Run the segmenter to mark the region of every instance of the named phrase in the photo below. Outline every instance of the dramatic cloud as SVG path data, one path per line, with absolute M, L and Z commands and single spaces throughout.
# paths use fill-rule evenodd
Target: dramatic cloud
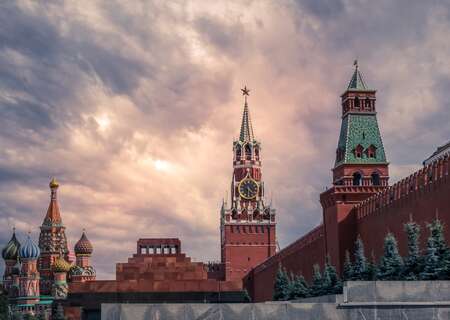
M 373 1 L 287 0 L 283 1 L 169 1 L 91 1 L 59 2 L 9 1 L 0 5 L 0 242 L 6 243 L 15 224 L 22 239 L 30 228 L 36 238 L 49 201 L 48 182 L 53 175 L 60 180 L 59 200 L 70 243 L 74 244 L 84 227 L 94 245 L 94 263 L 101 278 L 113 278 L 116 262 L 123 261 L 134 252 L 136 239 L 140 237 L 179 237 L 187 254 L 198 260 L 215 260 L 219 258 L 219 208 L 231 180 L 231 144 L 239 129 L 242 105 L 239 89 L 244 83 L 251 88 L 250 107 L 255 133 L 263 145 L 264 180 L 278 212 L 278 241 L 283 247 L 320 222 L 322 217 L 318 196 L 331 181 L 330 169 L 333 164 L 340 123 L 339 95 L 344 91 L 352 72 L 352 61 L 358 58 L 367 83 L 378 91 L 378 116 L 391 171 L 391 183 L 419 167 L 422 160 L 450 137 L 449 89 L 450 83 L 450 3 L 443 1 Z

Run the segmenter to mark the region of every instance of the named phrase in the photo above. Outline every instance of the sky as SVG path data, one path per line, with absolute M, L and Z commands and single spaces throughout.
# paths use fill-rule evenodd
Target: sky
M 246 84 L 250 89 L 249 106 L 256 138 L 262 143 L 263 178 L 267 195 L 271 195 L 277 214 L 277 240 L 282 248 L 322 222 L 319 195 L 330 183 L 341 119 L 340 98 L 351 78 L 355 58 L 368 86 L 377 90 L 378 120 L 390 168 L 391 183 L 415 171 L 436 148 L 450 140 L 450 40 L 450 1 L 387 0 L 173 1 L 2 1 L 0 11 L 0 245 L 9 240 L 14 225 L 22 242 L 30 229 L 35 240 L 47 209 L 50 195 L 48 184 L 52 176 L 60 182 L 58 197 L 69 243 L 72 248 L 84 228 L 94 247 L 93 262 L 99 279 L 114 279 L 116 262 L 123 262 L 136 251 L 136 240 L 141 237 L 179 237 L 183 251 L 197 261 L 219 260 L 219 208 L 231 182 L 232 166 L 232 141 L 238 136 L 243 106 L 240 89 Z

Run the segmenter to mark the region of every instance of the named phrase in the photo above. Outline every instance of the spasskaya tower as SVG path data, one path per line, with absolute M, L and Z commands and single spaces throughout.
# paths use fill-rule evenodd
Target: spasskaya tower
M 276 211 L 270 204 L 265 204 L 264 191 L 264 185 L 261 172 L 261 144 L 254 137 L 247 99 L 250 90 L 244 87 L 242 91 L 245 100 L 239 139 L 233 142 L 233 169 L 230 199 L 223 202 L 221 210 L 221 260 L 225 267 L 225 280 L 240 280 L 255 266 L 275 254 L 276 244 L 276 223 L 275 219 Z

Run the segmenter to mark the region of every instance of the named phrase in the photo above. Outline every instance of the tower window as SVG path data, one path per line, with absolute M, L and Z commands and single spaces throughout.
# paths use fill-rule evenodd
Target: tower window
M 361 184 L 362 177 L 360 173 L 359 172 L 355 172 L 353 175 L 353 185 L 356 186 L 360 186 Z
M 360 109 L 360 101 L 358 97 L 356 97 L 354 103 L 355 101 L 355 107 L 356 109 Z
M 365 109 L 370 110 L 371 110 L 371 100 L 368 98 L 366 98 L 365 103 Z
M 367 150 L 367 156 L 370 158 L 376 158 L 376 147 L 372 145 L 371 144 Z
M 362 154 L 364 149 L 359 143 L 359 146 L 358 144 L 354 150 L 354 153 L 356 158 L 362 158 Z
M 375 173 L 372 173 L 371 177 L 372 181 L 372 185 L 377 186 L 381 185 L 380 180 L 380 175 L 378 173 L 374 172 Z
M 245 146 L 245 156 L 246 160 L 251 160 L 252 152 L 251 153 L 251 148 L 247 143 Z

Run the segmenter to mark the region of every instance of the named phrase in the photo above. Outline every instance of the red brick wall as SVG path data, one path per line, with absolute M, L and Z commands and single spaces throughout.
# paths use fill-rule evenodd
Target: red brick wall
M 311 279 L 313 265 L 317 263 L 323 266 L 325 262 L 325 253 L 324 230 L 322 225 L 317 227 L 307 234 L 279 252 L 262 263 L 255 268 L 248 274 L 244 280 L 245 286 L 254 302 L 272 300 L 273 292 L 273 286 L 276 273 L 280 264 L 290 273 L 301 274 L 307 279 Z
M 446 159 L 435 163 L 398 182 L 384 192 L 370 198 L 355 208 L 357 219 L 357 231 L 362 237 L 368 256 L 373 251 L 377 258 L 383 254 L 383 241 L 386 233 L 391 232 L 397 237 L 401 254 L 405 255 L 407 251 L 407 239 L 402 226 L 411 219 L 421 225 L 421 243 L 423 248 L 428 237 L 427 223 L 431 222 L 436 216 L 445 224 L 445 234 L 448 243 L 450 239 L 450 179 L 448 175 L 450 162 Z

